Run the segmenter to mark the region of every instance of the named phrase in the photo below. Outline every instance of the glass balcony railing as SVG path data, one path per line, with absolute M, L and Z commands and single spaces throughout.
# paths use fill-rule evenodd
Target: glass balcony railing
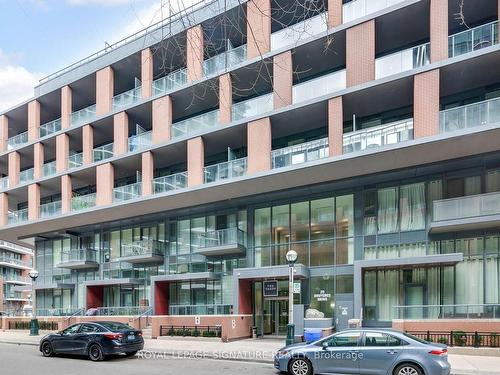
M 105 145 L 97 147 L 93 149 L 93 162 L 97 162 L 108 159 L 113 157 L 113 152 L 114 144 L 110 143 Z
M 433 221 L 435 222 L 479 217 L 491 215 L 500 215 L 500 192 L 483 194 L 433 201 Z
M 121 249 L 121 256 L 126 257 L 142 255 L 164 255 L 164 243 L 156 240 L 145 239 L 143 240 L 134 241 L 122 244 Z
M 411 140 L 413 139 L 413 119 L 406 120 L 388 124 L 365 129 L 345 134 L 343 137 L 343 152 L 345 153 L 354 152 L 386 145 L 395 144 Z
M 209 76 L 225 70 L 237 65 L 241 63 L 246 60 L 247 56 L 247 48 L 246 44 L 229 50 L 214 56 L 208 59 L 203 61 L 203 72 L 204 76 Z
M 213 165 L 207 166 L 204 169 L 204 175 L 205 183 L 209 183 L 242 176 L 246 175 L 247 171 L 247 157 L 238 159 Z
M 142 182 L 138 182 L 136 183 L 122 186 L 114 188 L 114 197 L 113 202 L 119 202 L 139 198 L 142 194 Z
M 232 313 L 233 309 L 233 305 L 169 305 L 169 315 L 228 315 Z M 221 326 L 208 327 L 214 331 L 214 335 L 217 337 L 221 336 Z M 200 327 L 200 332 L 202 329 Z
M 0 190 L 4 190 L 8 189 L 9 185 L 9 180 L 8 176 L 7 176 L 0 178 Z
M 182 68 L 154 81 L 152 85 L 153 89 L 153 95 L 160 95 L 171 91 L 186 84 L 187 82 L 187 68 Z
M 153 190 L 154 194 L 157 194 L 175 190 L 182 189 L 187 187 L 187 172 L 182 172 L 174 174 L 160 177 L 153 179 Z
M 47 177 L 53 175 L 57 173 L 56 162 L 57 161 L 51 161 L 53 162 L 45 163 L 43 166 L 43 170 L 42 170 L 44 178 L 45 177 Z
M 14 136 L 9 138 L 8 141 L 8 150 L 10 150 L 15 149 L 24 145 L 28 143 L 28 133 L 27 131 Z
M 325 138 L 316 140 L 291 146 L 271 151 L 272 168 L 280 168 L 303 163 L 328 157 L 329 155 L 328 142 L 328 138 Z
M 61 263 L 72 262 L 83 262 L 87 261 L 92 262 L 98 262 L 99 258 L 98 257 L 98 251 L 94 249 L 72 249 L 68 251 L 61 251 Z
M 61 130 L 61 119 L 56 119 L 58 120 L 55 120 L 40 126 L 39 131 L 39 137 L 41 138 L 49 135 L 59 131 Z
M 29 182 L 33 180 L 34 178 L 34 168 L 30 168 L 20 172 L 19 177 L 19 183 L 21 184 Z
M 407 49 L 378 58 L 375 61 L 375 78 L 377 79 L 385 77 L 424 66 L 430 64 L 430 43 L 427 43 Z
M 90 193 L 92 194 L 80 195 L 72 197 L 71 204 L 72 208 L 71 206 L 72 211 L 75 211 L 82 210 L 96 206 L 96 193 Z
M 322 13 L 301 21 L 293 25 L 284 28 L 271 34 L 271 50 L 278 49 L 289 45 L 293 45 L 300 41 L 321 33 L 325 33 L 328 29 L 328 15 L 327 11 Z
M 17 224 L 28 221 L 28 209 L 26 208 L 27 209 L 23 209 L 15 211 L 9 211 L 8 214 L 8 224 Z
M 355 20 L 364 16 L 381 10 L 404 1 L 405 0 L 353 0 L 343 4 L 343 22 L 346 23 Z
M 73 153 L 75 154 L 71 154 L 68 158 L 68 165 L 69 169 L 76 168 L 77 168 L 83 165 L 83 153 Z
M 72 113 L 71 116 L 71 125 L 74 126 L 90 123 L 96 116 L 96 106 L 95 104 L 88 107 Z
M 138 87 L 130 90 L 120 94 L 113 97 L 112 102 L 113 111 L 114 110 L 127 106 L 131 105 L 139 101 L 142 97 L 142 89 L 140 86 Z
M 8 283 L 14 283 L 31 284 L 31 278 L 26 276 L 22 276 L 17 274 L 8 274 L 4 276 L 5 281 Z
M 129 137 L 128 142 L 129 151 L 132 152 L 144 149 L 150 147 L 152 144 L 152 130 L 147 132 L 142 133 Z
M 231 228 L 223 229 L 220 230 L 208 231 L 204 233 L 198 233 L 193 240 L 194 243 L 192 245 L 199 248 L 206 248 L 223 246 L 230 245 L 241 245 L 246 246 L 246 233 L 242 230 L 236 227 Z
M 293 87 L 293 103 L 298 103 L 332 93 L 346 88 L 346 70 L 344 69 L 323 75 L 295 85 Z
M 435 319 L 496 319 L 500 318 L 500 304 L 451 304 L 449 305 L 415 305 L 393 306 L 392 319 L 416 320 Z M 460 339 L 465 341 L 458 345 L 467 346 L 473 346 L 480 342 L 485 341 L 489 339 L 491 347 L 498 346 L 498 337 L 496 333 L 488 334 L 460 334 Z M 450 343 L 458 333 L 432 332 L 425 331 L 419 334 L 422 339 L 436 342 L 440 339 Z
M 55 216 L 61 214 L 61 201 L 53 201 L 55 202 L 50 202 L 45 204 L 41 204 L 40 207 L 40 218 L 46 218 Z
M 0 255 L 0 262 L 4 263 L 8 263 L 13 265 L 27 267 L 32 267 L 33 264 L 31 260 L 24 260 L 20 259 L 10 256 L 4 255 Z
M 195 133 L 213 128 L 213 127 L 217 126 L 219 117 L 219 109 L 218 109 L 196 116 L 172 124 L 172 138 L 176 138 L 189 135 Z
M 440 112 L 440 132 L 444 133 L 493 124 L 500 122 L 500 98 L 496 98 L 445 110 Z
M 263 95 L 237 103 L 233 103 L 232 110 L 232 117 L 233 121 L 255 116 L 268 112 L 273 110 L 273 95 L 274 94 L 271 93 Z
M 497 44 L 498 44 L 498 20 L 490 23 L 472 28 L 452 35 L 448 37 L 449 53 L 449 57 L 453 57 L 474 51 Z

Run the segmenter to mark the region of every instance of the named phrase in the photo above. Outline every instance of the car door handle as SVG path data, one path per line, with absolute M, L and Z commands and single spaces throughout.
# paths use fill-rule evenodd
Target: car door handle
M 391 354 L 395 354 L 398 352 L 394 350 L 387 350 L 387 353 Z

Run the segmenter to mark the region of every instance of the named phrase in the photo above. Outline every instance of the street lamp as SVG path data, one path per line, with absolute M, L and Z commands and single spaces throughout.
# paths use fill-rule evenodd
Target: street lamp
M 39 275 L 39 273 L 37 270 L 33 269 L 28 274 L 29 276 L 32 280 L 32 314 L 32 318 L 30 324 L 30 336 L 38 336 L 39 334 L 39 328 L 38 321 L 36 317 L 36 292 L 34 286 L 35 286 L 35 282 Z
M 297 252 L 293 250 L 289 250 L 286 254 L 286 259 L 288 263 L 289 267 L 289 310 L 288 314 L 289 320 L 287 328 L 287 332 L 286 345 L 290 345 L 294 343 L 294 330 L 293 315 L 294 293 L 293 287 L 294 281 L 294 265 L 297 260 L 298 256 Z

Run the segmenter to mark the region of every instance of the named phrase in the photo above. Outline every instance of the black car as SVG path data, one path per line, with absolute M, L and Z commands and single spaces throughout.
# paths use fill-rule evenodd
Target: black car
M 39 348 L 44 357 L 50 357 L 57 354 L 68 354 L 88 356 L 93 361 L 101 361 L 108 355 L 113 355 L 124 354 L 131 357 L 144 348 L 144 342 L 141 330 L 136 330 L 126 324 L 117 322 L 105 321 L 93 322 L 80 323 L 72 325 L 62 331 L 47 335 L 41 339 Z

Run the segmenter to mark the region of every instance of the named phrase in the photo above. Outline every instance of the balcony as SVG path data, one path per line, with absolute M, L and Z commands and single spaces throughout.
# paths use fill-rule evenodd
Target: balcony
M 32 261 L 30 260 L 24 260 L 4 255 L 0 255 L 0 266 L 21 269 L 25 270 L 33 268 L 32 267 Z
M 93 162 L 97 162 L 108 159 L 113 157 L 114 153 L 113 151 L 114 147 L 114 143 L 110 143 L 105 145 L 97 147 L 93 149 Z
M 404 1 L 405 0 L 354 0 L 349 2 L 348 2 L 343 5 L 343 22 L 347 23 L 362 17 L 369 14 L 376 12 L 394 5 Z
M 113 97 L 112 101 L 112 105 L 113 111 L 120 108 L 129 106 L 141 100 L 142 96 L 142 89 L 140 86 L 120 94 Z
M 247 158 L 242 158 L 208 166 L 204 168 L 204 175 L 205 183 L 209 183 L 239 177 L 246 175 L 247 171 Z
M 232 110 L 232 117 L 233 121 L 241 120 L 242 119 L 259 115 L 263 113 L 269 112 L 273 110 L 273 93 L 267 94 L 236 103 L 233 103 Z
M 4 280 L 6 284 L 21 285 L 31 285 L 32 282 L 30 277 L 26 276 L 22 276 L 17 274 L 8 274 L 4 276 Z
M 68 168 L 70 169 L 77 168 L 83 165 L 83 153 L 73 153 L 75 154 L 71 154 L 68 158 Z
M 272 167 L 273 169 L 291 166 L 325 158 L 329 156 L 328 139 L 326 138 L 316 140 L 291 146 L 271 151 Z
M 413 119 L 408 119 L 406 120 L 365 129 L 349 133 L 343 135 L 343 152 L 346 153 L 354 152 L 403 142 L 408 141 L 413 139 Z
M 133 241 L 129 243 L 122 244 L 121 248 L 122 254 L 120 260 L 121 261 L 133 264 L 149 264 L 153 263 L 160 264 L 164 262 L 164 243 L 159 241 L 151 240 L 141 240 L 137 241 Z
M 41 204 L 40 207 L 40 218 L 47 218 L 59 215 L 61 214 L 61 201 L 53 201 L 55 202 L 50 202 L 45 204 Z
M 441 111 L 440 114 L 440 132 L 445 133 L 488 125 L 495 124 L 500 122 L 500 98 L 496 98 Z
M 0 249 L 2 248 L 8 250 L 8 251 L 17 253 L 22 254 L 33 255 L 33 251 L 30 248 L 18 245 L 17 244 L 0 240 Z
M 431 232 L 445 232 L 463 230 L 471 230 L 497 227 L 500 223 L 500 192 L 490 193 L 433 201 L 433 219 L 431 225 Z
M 238 228 L 234 227 L 225 229 L 211 231 L 204 233 L 200 233 L 195 237 L 193 246 L 195 246 L 195 253 L 198 254 L 208 256 L 244 255 L 246 252 L 246 233 Z
M 58 268 L 61 268 L 73 270 L 90 269 L 95 269 L 99 267 L 98 256 L 97 250 L 91 249 L 75 249 L 68 251 L 63 251 L 61 254 L 61 262 L 55 266 Z
M 53 162 L 46 163 L 43 165 L 42 172 L 44 177 L 47 177 L 53 175 L 57 173 L 56 162 L 57 161 L 51 161 Z
M 173 139 L 208 130 L 218 125 L 219 113 L 219 109 L 218 109 L 199 115 L 198 115 L 172 124 L 172 137 Z
M 152 145 L 152 131 L 148 131 L 129 137 L 128 142 L 129 152 L 132 152 L 148 148 Z
M 327 95 L 346 88 L 346 70 L 345 69 L 337 71 L 300 83 L 293 85 L 293 104 Z
M 9 185 L 9 180 L 8 176 L 7 176 L 0 178 L 0 190 L 4 190 L 8 189 Z
M 449 51 L 449 56 L 450 58 L 474 51 L 497 44 L 498 44 L 498 20 L 490 23 L 472 28 L 452 35 L 448 37 Z
M 34 168 L 30 168 L 22 171 L 20 171 L 19 178 L 19 183 L 22 184 L 27 183 L 34 180 Z
M 414 69 L 430 64 L 430 43 L 426 43 L 421 45 L 393 53 L 376 59 L 375 62 L 375 78 L 378 79 Z
M 164 94 L 180 87 L 187 83 L 187 68 L 182 68 L 154 81 L 152 85 L 153 91 L 153 95 L 155 96 Z
M 214 56 L 208 59 L 203 61 L 203 75 L 206 77 L 223 71 L 239 64 L 246 60 L 247 56 L 247 44 L 234 48 Z
M 14 224 L 18 224 L 29 221 L 28 220 L 28 210 L 27 208 L 15 211 L 9 211 L 8 214 L 8 223 L 9 225 Z
M 9 138 L 8 141 L 8 150 L 12 150 L 20 147 L 28 143 L 28 133 L 27 131 L 14 136 Z
M 113 202 L 121 202 L 133 199 L 139 198 L 142 194 L 142 182 L 138 182 L 136 183 L 122 186 L 114 188 L 113 193 Z
M 174 174 L 160 177 L 153 179 L 153 193 L 156 194 L 163 193 L 180 189 L 187 188 L 187 172 L 181 172 Z
M 76 126 L 89 123 L 96 118 L 96 106 L 95 104 L 88 107 L 72 113 L 71 116 L 71 126 Z
M 291 45 L 294 45 L 301 40 L 317 35 L 321 33 L 326 33 L 328 29 L 328 12 L 324 12 L 313 17 L 301 21 L 293 25 L 284 28 L 271 34 L 271 50 L 274 50 Z
M 39 137 L 42 138 L 50 135 L 61 130 L 61 119 L 56 119 L 58 120 L 55 120 L 40 126 L 39 131 Z
M 28 296 L 23 296 L 22 293 L 16 292 L 10 292 L 6 294 L 5 293 L 4 299 L 5 301 L 22 302 L 28 302 L 29 300 L 30 299 L 26 297 Z
M 169 315 L 230 315 L 232 312 L 232 305 L 198 305 L 173 305 L 169 306 Z M 212 329 L 219 335 L 220 333 L 220 326 L 216 326 Z M 202 330 L 200 327 L 200 331 Z
M 74 196 L 71 200 L 71 207 L 72 211 L 77 211 L 87 209 L 96 206 L 96 193 L 92 193 L 92 194 Z

